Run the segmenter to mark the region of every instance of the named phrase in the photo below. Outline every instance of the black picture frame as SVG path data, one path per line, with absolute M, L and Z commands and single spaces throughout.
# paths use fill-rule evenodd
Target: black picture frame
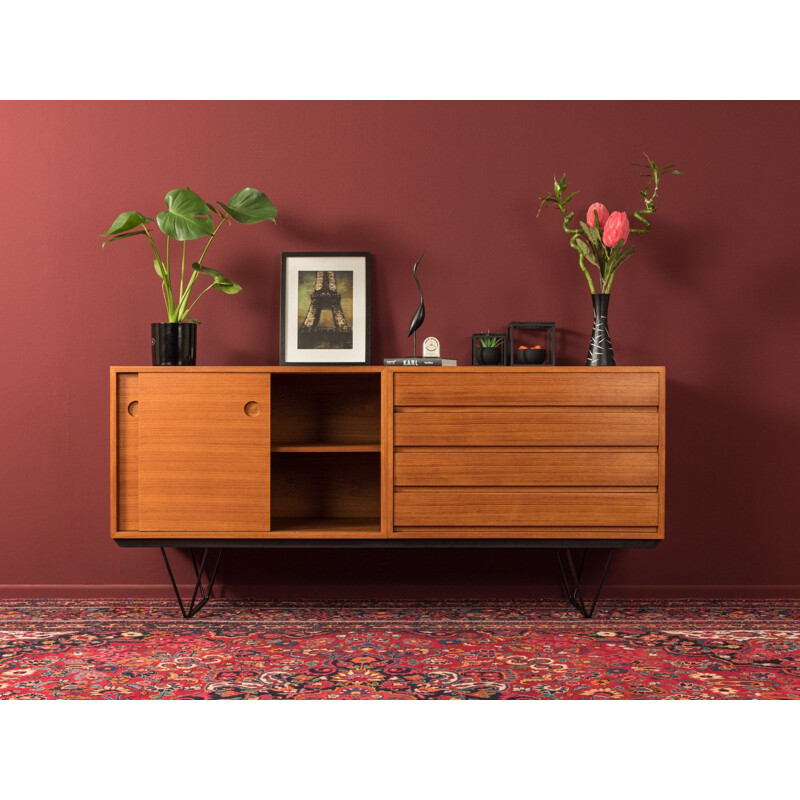
M 370 361 L 371 315 L 370 285 L 371 281 L 371 254 L 367 252 L 282 252 L 281 271 L 280 365 L 319 366 L 368 365 Z M 320 326 L 324 311 L 328 311 L 332 326 Z M 345 298 L 340 288 L 343 283 L 347 286 Z M 317 273 L 313 279 L 306 273 L 313 273 Z M 304 314 L 305 320 L 301 324 L 300 319 Z M 333 273 L 333 283 L 329 277 Z

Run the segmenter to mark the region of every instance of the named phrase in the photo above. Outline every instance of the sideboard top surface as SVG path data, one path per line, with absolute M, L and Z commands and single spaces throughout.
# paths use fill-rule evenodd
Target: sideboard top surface
M 378 365 L 368 366 L 329 365 L 321 366 L 293 366 L 259 365 L 238 366 L 110 366 L 111 373 L 130 372 L 259 372 L 333 372 L 356 373 L 379 373 L 383 371 L 411 373 L 474 373 L 479 374 L 502 373 L 518 374 L 523 373 L 531 374 L 545 372 L 554 373 L 577 372 L 599 373 L 608 372 L 665 372 L 665 366 L 618 366 L 608 367 L 586 366 L 549 366 L 545 365 L 488 367 L 482 366 L 441 366 L 437 367 L 383 366 Z

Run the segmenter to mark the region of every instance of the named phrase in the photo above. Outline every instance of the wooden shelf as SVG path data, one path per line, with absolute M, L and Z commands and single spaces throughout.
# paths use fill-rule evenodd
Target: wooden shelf
M 283 444 L 273 445 L 271 449 L 273 453 L 373 453 L 380 453 L 381 449 L 380 443 L 362 444 L 325 444 L 309 443 L 307 444 Z
M 275 535 L 282 532 L 291 533 L 312 533 L 316 532 L 330 534 L 334 533 L 343 534 L 354 533 L 352 534 L 374 533 L 379 534 L 381 530 L 381 522 L 379 517 L 361 517 L 337 518 L 333 517 L 319 518 L 284 517 L 272 519 L 271 534 Z

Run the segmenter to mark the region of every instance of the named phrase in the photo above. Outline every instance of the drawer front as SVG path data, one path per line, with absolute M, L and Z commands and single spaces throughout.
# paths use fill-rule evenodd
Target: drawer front
M 612 373 L 588 371 L 584 372 L 547 372 L 545 368 L 519 369 L 517 373 L 488 371 L 463 374 L 427 372 L 421 373 L 397 373 L 394 378 L 394 405 L 400 406 L 657 406 L 659 402 L 659 372 L 630 372 Z
M 658 486 L 658 454 L 654 452 L 623 451 L 612 449 L 549 451 L 527 451 L 491 449 L 419 449 L 395 452 L 394 469 L 394 486 L 449 487 L 494 486 L 585 486 Z
M 394 446 L 480 446 L 491 447 L 514 446 L 657 446 L 659 437 L 657 408 L 629 408 L 623 409 L 593 408 L 520 408 L 510 409 L 442 407 L 437 409 L 415 410 L 396 410 L 394 417 Z
M 611 527 L 657 526 L 658 522 L 658 495 L 654 492 L 572 492 L 487 490 L 483 491 L 431 490 L 409 490 L 395 493 L 395 525 L 401 528 L 408 527 L 428 528 L 462 526 L 471 528 L 512 526 L 519 527 L 592 527 L 596 526 Z

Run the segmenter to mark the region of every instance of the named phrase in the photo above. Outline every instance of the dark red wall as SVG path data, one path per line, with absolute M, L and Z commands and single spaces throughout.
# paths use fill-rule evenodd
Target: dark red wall
M 409 269 L 420 252 L 428 315 L 422 332 L 440 337 L 445 354 L 468 364 L 471 332 L 503 329 L 510 320 L 556 320 L 560 364 L 582 364 L 592 316 L 587 287 L 553 210 L 536 217 L 539 196 L 550 191 L 553 174 L 565 172 L 579 194 L 576 211 L 597 200 L 630 213 L 637 207 L 642 180 L 631 165 L 645 150 L 659 162 L 674 161 L 686 175 L 665 180 L 651 234 L 637 238 L 638 253 L 617 273 L 609 323 L 619 365 L 666 364 L 668 376 L 667 539 L 654 550 L 622 553 L 609 575 L 615 591 L 637 593 L 796 593 L 800 548 L 797 503 L 799 432 L 797 199 L 800 104 L 775 102 L 5 102 L 0 105 L 0 219 L 2 223 L 2 445 L 0 587 L 2 594 L 99 594 L 161 591 L 166 577 L 158 551 L 121 550 L 108 539 L 108 366 L 148 363 L 149 323 L 164 318 L 159 286 L 144 239 L 101 248 L 97 237 L 122 210 L 160 211 L 166 191 L 187 184 L 213 202 L 248 184 L 263 189 L 278 206 L 278 223 L 226 230 L 206 260 L 245 286 L 240 297 L 209 294 L 198 304 L 200 364 L 276 364 L 282 250 L 370 250 L 373 254 L 373 361 L 408 352 L 407 325 L 417 301 Z M 230 591 L 301 595 L 507 595 L 555 590 L 550 552 L 283 552 L 233 553 L 220 576 Z

